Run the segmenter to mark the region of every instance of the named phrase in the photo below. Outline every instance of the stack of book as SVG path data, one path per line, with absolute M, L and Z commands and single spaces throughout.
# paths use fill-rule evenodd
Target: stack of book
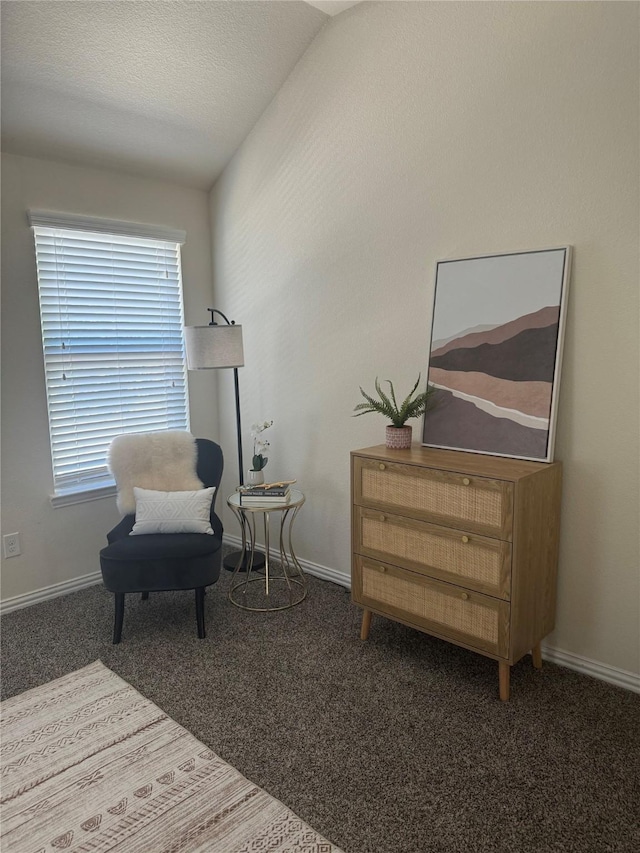
M 291 495 L 291 485 L 296 482 L 294 481 L 283 481 L 265 484 L 258 486 L 252 486 L 242 487 L 239 492 L 241 505 L 267 505 L 288 503 Z

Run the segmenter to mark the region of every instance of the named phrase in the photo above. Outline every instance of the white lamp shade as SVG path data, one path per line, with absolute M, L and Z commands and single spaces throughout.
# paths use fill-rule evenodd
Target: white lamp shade
M 184 328 L 188 370 L 194 370 L 241 367 L 244 363 L 242 331 L 242 325 L 216 325 L 202 326 L 188 326 Z

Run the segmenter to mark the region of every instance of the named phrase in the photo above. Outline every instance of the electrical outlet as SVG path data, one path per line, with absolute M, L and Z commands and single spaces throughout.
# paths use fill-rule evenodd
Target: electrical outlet
M 3 537 L 3 546 L 5 558 L 15 557 L 21 554 L 20 540 L 20 536 L 17 532 L 15 533 L 5 534 Z

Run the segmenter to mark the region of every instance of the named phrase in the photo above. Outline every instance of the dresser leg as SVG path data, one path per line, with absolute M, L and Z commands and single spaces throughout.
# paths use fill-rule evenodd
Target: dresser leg
M 542 659 L 540 643 L 538 643 L 531 649 L 531 654 L 533 662 L 533 666 L 537 669 L 542 669 Z
M 363 612 L 361 628 L 361 632 L 360 636 L 362 640 L 366 640 L 368 637 L 371 623 L 372 615 L 372 611 L 364 608 Z
M 507 662 L 499 661 L 499 692 L 501 701 L 509 701 L 510 695 L 510 666 Z

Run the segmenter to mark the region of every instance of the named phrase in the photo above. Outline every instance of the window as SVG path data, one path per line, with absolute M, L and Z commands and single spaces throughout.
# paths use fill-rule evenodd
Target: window
M 55 495 L 62 496 L 114 484 L 106 465 L 107 449 L 113 437 L 122 433 L 189 428 L 186 369 L 184 349 L 180 249 L 185 233 L 155 227 L 32 211 L 28 214 L 35 241 L 46 386 Z

